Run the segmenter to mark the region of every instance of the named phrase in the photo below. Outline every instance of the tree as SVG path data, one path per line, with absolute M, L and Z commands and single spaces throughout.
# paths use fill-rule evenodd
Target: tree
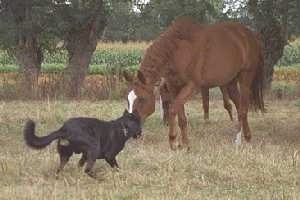
M 67 51 L 69 56 L 64 78 L 67 88 L 67 95 L 70 97 L 75 97 L 79 95 L 81 86 L 87 72 L 92 55 L 96 48 L 98 38 L 102 33 L 106 25 L 106 18 L 105 5 L 103 0 L 71 0 L 67 1 L 56 1 L 55 10 L 58 24 L 57 27 L 60 32 L 61 36 L 64 40 Z
M 22 83 L 25 93 L 29 97 L 34 97 L 35 95 L 34 89 L 37 78 L 40 71 L 43 58 L 43 54 L 41 44 L 42 33 L 47 31 L 47 24 L 45 23 L 46 19 L 50 16 L 48 7 L 50 1 L 24 0 L 25 1 L 11 0 L 2 0 L 0 3 L 0 43 L 2 47 L 10 51 L 16 58 L 21 70 L 24 74 L 25 79 Z
M 108 24 L 104 36 L 105 39 L 112 40 L 152 40 L 158 36 L 176 17 L 183 16 L 190 16 L 203 23 L 213 22 L 221 16 L 223 5 L 222 0 L 206 0 L 202 1 L 196 0 L 153 0 L 149 1 L 139 0 L 128 1 L 124 0 L 125 1 L 112 1 L 111 6 L 111 13 L 108 19 Z
M 223 1 L 219 0 L 205 0 L 201 1 L 197 0 L 151 0 L 144 8 L 141 12 L 141 14 L 152 20 L 149 22 L 156 25 L 159 30 L 156 32 L 160 32 L 170 25 L 173 20 L 178 17 L 183 16 L 189 16 L 202 23 L 213 23 L 222 16 Z
M 255 28 L 259 31 L 261 35 L 262 45 L 264 50 L 265 70 L 265 84 L 266 88 L 270 88 L 272 80 L 275 65 L 282 56 L 283 54 L 284 47 L 287 43 L 289 38 L 292 34 L 298 34 L 299 29 L 297 25 L 295 25 L 299 23 L 299 13 L 300 5 L 299 1 L 293 0 L 248 0 L 248 10 L 250 15 L 252 15 Z M 294 11 L 298 9 L 298 12 Z
M 133 8 L 133 3 L 130 1 L 112 1 L 110 6 L 110 12 L 109 16 L 107 20 L 107 26 L 104 33 L 103 37 L 105 40 L 109 40 L 113 41 L 117 40 L 121 40 L 125 42 L 129 40 L 135 40 L 135 36 L 136 26 L 139 22 L 138 23 L 137 13 L 134 12 Z

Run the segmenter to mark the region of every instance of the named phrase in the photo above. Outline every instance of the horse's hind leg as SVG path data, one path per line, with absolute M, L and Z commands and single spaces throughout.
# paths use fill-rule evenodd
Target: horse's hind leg
M 203 108 L 204 112 L 204 120 L 208 120 L 209 118 L 209 89 L 207 88 L 202 87 L 201 89 L 202 103 Z
M 226 109 L 228 113 L 231 120 L 232 121 L 233 121 L 232 112 L 232 106 L 229 100 L 229 95 L 226 87 L 224 86 L 220 86 L 220 89 L 222 93 L 223 99 L 224 108 Z
M 180 128 L 181 132 L 181 142 L 180 146 L 183 145 L 181 146 L 186 146 L 189 151 L 189 144 L 187 132 L 187 119 L 185 114 L 184 105 L 183 105 L 179 108 L 178 115 L 178 124 Z
M 245 140 L 248 142 L 250 142 L 251 138 L 251 134 L 250 129 L 248 123 L 248 119 L 247 117 L 250 100 L 251 90 L 251 85 L 253 78 L 253 73 L 252 73 L 248 71 L 247 72 L 242 72 L 239 77 L 240 89 L 241 96 L 240 97 L 240 107 L 239 111 L 240 127 L 244 135 Z
M 64 167 L 69 160 L 69 159 L 72 155 L 73 153 L 72 149 L 68 146 L 58 145 L 57 148 L 60 158 L 60 164 L 56 172 L 56 175 L 58 175 L 60 171 L 62 171 Z
M 237 81 L 235 78 L 234 80 L 227 85 L 227 89 L 230 100 L 231 99 L 234 104 L 236 108 L 237 114 L 240 107 L 240 93 L 238 88 Z M 239 116 L 238 117 L 238 121 L 240 121 Z

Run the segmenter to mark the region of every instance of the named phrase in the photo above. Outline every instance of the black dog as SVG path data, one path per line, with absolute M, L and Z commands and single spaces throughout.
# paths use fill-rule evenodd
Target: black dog
M 127 140 L 132 137 L 136 138 L 141 135 L 141 122 L 137 113 L 129 113 L 125 110 L 122 117 L 112 121 L 103 121 L 93 118 L 72 118 L 65 122 L 63 126 L 59 130 L 55 131 L 44 137 L 39 137 L 35 135 L 35 123 L 31 120 L 27 121 L 24 130 L 24 137 L 27 145 L 35 149 L 41 149 L 47 146 L 54 140 L 58 139 L 57 149 L 60 156 L 60 165 L 57 170 L 57 174 L 62 170 L 74 152 L 77 154 L 82 153 L 82 156 L 78 164 L 81 168 L 87 162 L 85 171 L 89 176 L 95 177 L 92 169 L 96 159 L 104 159 L 109 163 L 111 167 L 119 167 L 115 157 L 123 148 Z

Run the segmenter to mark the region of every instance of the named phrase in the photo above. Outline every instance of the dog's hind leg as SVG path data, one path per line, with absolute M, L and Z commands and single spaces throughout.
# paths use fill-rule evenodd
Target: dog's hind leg
M 114 168 L 116 167 L 119 168 L 119 166 L 116 160 L 116 158 L 110 158 L 112 159 L 106 158 L 105 159 L 113 169 Z
M 62 171 L 64 167 L 69 160 L 70 157 L 72 156 L 73 152 L 71 148 L 67 146 L 59 145 L 57 147 L 60 158 L 60 164 L 56 172 L 56 175 L 58 175 L 60 171 Z
M 78 163 L 78 167 L 83 167 L 83 166 L 85 163 L 87 159 L 87 157 L 86 153 L 83 153 L 81 158 Z

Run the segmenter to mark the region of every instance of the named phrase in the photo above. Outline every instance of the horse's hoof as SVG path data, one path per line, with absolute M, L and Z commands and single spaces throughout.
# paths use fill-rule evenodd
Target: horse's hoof
M 170 149 L 174 151 L 177 149 L 177 145 L 174 143 L 170 143 Z
M 177 149 L 178 148 L 174 145 L 170 146 L 170 148 L 172 151 L 176 151 Z
M 179 150 L 185 150 L 185 148 L 188 153 L 190 150 L 190 146 L 187 144 L 179 144 L 178 147 Z
M 188 146 L 190 145 L 186 146 L 186 151 L 189 152 L 190 152 L 190 146 Z
M 210 120 L 208 119 L 204 119 L 204 124 L 210 124 Z
M 251 135 L 244 135 L 244 137 L 247 143 L 248 141 L 248 144 L 251 140 Z

